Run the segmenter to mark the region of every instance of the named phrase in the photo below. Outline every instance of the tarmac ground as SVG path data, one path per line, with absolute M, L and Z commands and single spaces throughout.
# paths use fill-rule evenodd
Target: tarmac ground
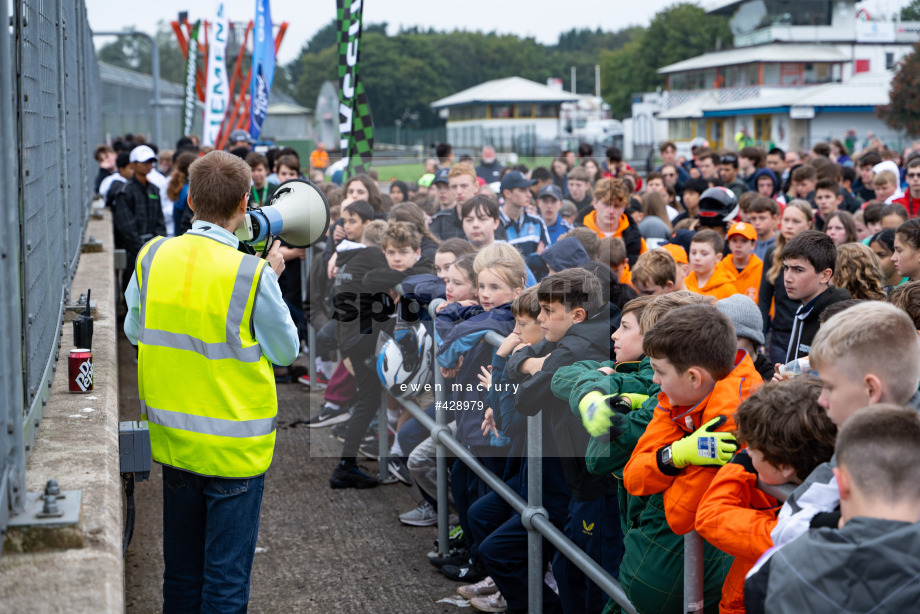
M 277 438 L 273 462 L 266 476 L 259 537 L 251 579 L 250 612 L 287 612 L 353 614 L 418 614 L 471 612 L 437 600 L 456 597 L 457 584 L 443 577 L 427 560 L 426 553 L 434 549 L 437 527 L 407 527 L 398 522 L 397 515 L 416 507 L 410 488 L 398 483 L 365 490 L 331 490 L 328 481 L 342 446 L 328 428 L 310 429 L 303 422 L 320 410 L 323 392 L 311 392 L 296 382 L 277 385 L 279 406 Z M 162 609 L 162 468 L 154 463 L 149 480 L 135 485 L 136 525 L 125 563 L 126 612 L 152 614 Z M 134 347 L 122 335 L 119 342 L 120 420 L 138 419 L 139 411 Z M 359 458 L 359 464 L 376 476 L 377 462 Z

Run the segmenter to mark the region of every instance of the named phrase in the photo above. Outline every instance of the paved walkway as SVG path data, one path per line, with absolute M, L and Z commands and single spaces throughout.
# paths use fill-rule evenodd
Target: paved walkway
M 273 464 L 267 475 L 258 545 L 254 564 L 250 604 L 250 612 L 288 612 L 354 614 L 464 613 L 472 610 L 437 602 L 440 598 L 456 596 L 456 584 L 444 578 L 427 562 L 426 553 L 432 549 L 437 527 L 413 528 L 400 525 L 397 515 L 416 506 L 408 487 L 398 484 L 367 490 L 331 490 L 327 482 L 342 445 L 330 435 L 330 429 L 308 429 L 300 422 L 318 411 L 322 393 L 309 394 L 297 382 L 278 386 L 279 406 L 278 434 Z M 160 466 L 155 464 L 149 481 L 136 486 L 137 524 L 127 556 L 125 585 L 127 613 L 160 612 L 162 580 L 162 487 Z M 123 337 L 119 345 L 122 420 L 137 418 L 138 411 L 134 349 Z M 377 462 L 358 461 L 376 474 Z

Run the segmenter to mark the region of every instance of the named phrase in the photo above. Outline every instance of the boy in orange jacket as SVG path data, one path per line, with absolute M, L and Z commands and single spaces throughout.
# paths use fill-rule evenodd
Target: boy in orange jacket
M 737 275 L 733 268 L 726 268 L 719 266 L 724 247 L 724 241 L 718 233 L 710 229 L 705 229 L 696 233 L 693 237 L 690 244 L 689 263 L 691 271 L 684 281 L 686 289 L 693 292 L 714 297 L 718 300 L 731 296 L 737 293 L 734 283 Z
M 718 266 L 735 278 L 733 284 L 737 293 L 747 295 L 757 304 L 763 272 L 763 261 L 753 253 L 757 243 L 757 233 L 753 226 L 744 222 L 737 222 L 730 227 L 727 232 L 727 237 L 730 253 L 722 259 Z
M 662 387 L 655 412 L 624 470 L 623 483 L 630 495 L 641 496 L 663 493 L 665 517 L 674 534 L 683 535 L 694 529 L 698 504 L 719 468 L 730 460 L 737 448 L 732 417 L 739 404 L 763 383 L 748 354 L 738 350 L 735 332 L 730 320 L 715 307 L 707 305 L 692 305 L 669 311 L 643 338 L 643 351 L 649 357 L 654 373 L 653 381 Z
M 748 446 L 718 471 L 700 503 L 696 518 L 696 529 L 703 538 L 720 550 L 734 557 L 734 562 L 725 580 L 719 609 L 721 614 L 743 614 L 745 610 L 743 589 L 746 575 L 763 553 L 772 546 L 771 532 L 776 523 L 779 504 L 774 498 L 757 488 L 758 477 L 766 485 L 800 484 L 821 463 L 830 459 L 834 451 L 836 427 L 818 402 L 821 390 L 821 383 L 814 377 L 797 377 L 786 381 L 766 384 L 740 405 L 735 416 L 739 443 Z

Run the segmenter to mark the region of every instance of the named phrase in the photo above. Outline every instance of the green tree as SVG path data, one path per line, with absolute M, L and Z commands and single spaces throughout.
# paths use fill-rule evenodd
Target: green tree
M 920 0 L 912 0 L 909 4 L 901 9 L 900 15 L 900 19 L 904 21 L 920 21 Z
M 146 38 L 135 36 L 120 36 L 113 41 L 104 45 L 99 49 L 98 58 L 101 62 L 147 74 L 152 74 L 152 49 Z M 185 77 L 185 62 L 174 33 L 167 22 L 160 20 L 157 25 L 157 30 L 154 36 L 159 48 L 161 79 L 182 84 Z M 134 25 L 123 28 L 127 31 L 136 29 Z
M 731 46 L 732 36 L 726 20 L 720 16 L 707 15 L 703 9 L 691 4 L 683 3 L 674 5 L 657 14 L 647 29 L 634 31 L 632 40 L 619 50 L 601 53 L 602 94 L 611 106 L 614 116 L 623 117 L 629 114 L 633 94 L 651 90 L 665 85 L 665 78 L 657 73 L 658 68 L 696 56 L 715 48 Z
M 901 61 L 893 78 L 889 94 L 890 104 L 877 108 L 877 114 L 889 126 L 897 130 L 903 130 L 912 136 L 920 136 L 920 54 L 920 43 L 915 43 L 913 52 Z

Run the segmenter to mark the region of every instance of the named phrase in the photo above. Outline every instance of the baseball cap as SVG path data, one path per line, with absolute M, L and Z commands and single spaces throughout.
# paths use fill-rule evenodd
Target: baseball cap
M 538 195 L 538 199 L 541 199 L 545 197 L 550 198 L 557 200 L 563 200 L 563 195 L 561 189 L 557 185 L 553 184 L 549 184 L 540 189 Z
M 245 130 L 240 129 L 232 131 L 229 137 L 229 142 L 232 143 L 246 142 L 250 142 L 250 136 L 249 132 Z
M 730 238 L 734 235 L 740 235 L 749 240 L 757 240 L 757 234 L 752 225 L 742 222 L 737 222 L 730 227 L 726 234 L 726 238 Z
M 685 249 L 680 245 L 673 243 L 668 243 L 660 246 L 660 248 L 668 252 L 674 259 L 676 263 L 683 264 L 688 264 L 688 257 Z
M 517 188 L 527 188 L 535 184 L 537 181 L 528 179 L 519 171 L 509 171 L 501 178 L 500 191 Z
M 436 184 L 441 183 L 448 184 L 449 168 L 440 168 L 435 174 L 433 179 L 431 183 Z
M 156 161 L 157 157 L 153 150 L 149 147 L 145 145 L 137 146 L 131 151 L 129 159 L 130 162 L 146 162 L 151 160 Z

